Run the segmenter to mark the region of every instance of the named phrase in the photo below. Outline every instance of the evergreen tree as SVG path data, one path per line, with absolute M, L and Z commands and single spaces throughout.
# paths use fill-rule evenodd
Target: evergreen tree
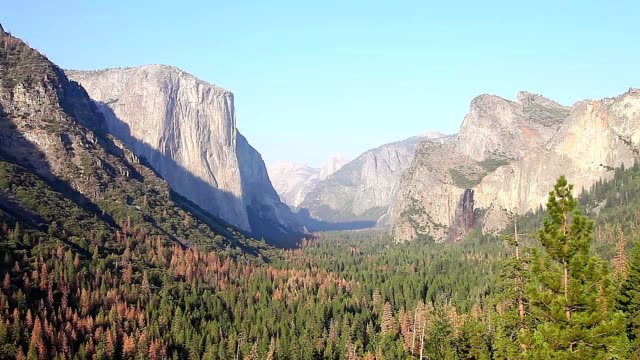
M 506 242 L 514 248 L 513 255 L 502 262 L 500 285 L 497 307 L 499 315 L 494 343 L 494 358 L 499 359 L 517 359 L 525 356 L 526 344 L 520 337 L 526 336 L 528 329 L 526 315 L 526 300 L 525 287 L 528 277 L 528 256 L 523 254 L 519 240 L 517 222 L 514 222 L 514 235 L 506 237 Z
M 640 359 L 640 241 L 634 248 L 631 254 L 630 259 L 628 276 L 626 280 L 622 285 L 620 293 L 617 300 L 617 307 L 627 315 L 627 335 L 631 343 L 632 355 L 632 359 Z
M 572 195 L 573 185 L 568 184 L 566 178 L 561 176 L 549 196 L 547 205 L 548 215 L 545 219 L 543 229 L 538 232 L 543 251 L 534 250 L 532 256 L 530 280 L 526 293 L 529 303 L 529 310 L 533 327 L 527 336 L 522 336 L 530 356 L 534 358 L 574 359 L 625 358 L 628 346 L 628 342 L 624 329 L 624 315 L 620 312 L 614 312 L 610 302 L 612 292 L 606 265 L 591 254 L 590 249 L 592 238 L 593 224 L 576 209 L 576 201 Z

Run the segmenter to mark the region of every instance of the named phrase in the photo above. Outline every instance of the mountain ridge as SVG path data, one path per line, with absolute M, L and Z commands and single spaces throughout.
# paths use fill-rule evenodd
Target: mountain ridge
M 299 226 L 289 208 L 281 202 L 269 179 L 262 157 L 237 130 L 234 97 L 232 92 L 202 80 L 176 67 L 165 65 L 146 65 L 122 69 L 109 69 L 85 72 L 67 71 L 70 77 L 84 86 L 107 120 L 108 130 L 132 148 L 137 155 L 145 158 L 168 182 L 175 191 L 212 214 L 259 237 L 282 238 L 294 239 L 300 235 Z
M 482 95 L 473 99 L 460 131 L 453 143 L 453 148 L 443 151 L 425 145 L 418 151 L 411 166 L 403 175 L 399 192 L 394 200 L 392 216 L 394 239 L 404 241 L 427 235 L 441 242 L 447 240 L 451 225 L 458 222 L 456 212 L 462 205 L 464 196 L 473 200 L 475 216 L 474 226 L 490 233 L 500 230 L 508 221 L 511 212 L 523 213 L 544 204 L 548 190 L 558 176 L 564 174 L 579 188 L 588 188 L 596 181 L 610 178 L 609 170 L 624 164 L 628 166 L 636 160 L 635 148 L 640 141 L 639 131 L 640 115 L 636 93 L 632 89 L 616 98 L 580 101 L 568 108 L 540 95 L 520 91 L 515 102 L 492 95 Z M 435 156 L 442 165 L 434 169 L 427 159 Z M 440 199 L 451 206 L 441 207 L 434 199 Z M 462 232 L 451 241 L 458 241 L 470 228 Z
M 298 207 L 302 202 L 307 194 L 321 181 L 325 179 L 343 166 L 348 162 L 346 158 L 339 156 L 333 156 L 322 167 L 316 168 L 303 164 L 284 161 L 274 162 L 267 167 L 269 176 L 275 188 L 283 202 L 294 208 Z
M 144 225 L 147 234 L 162 236 L 183 246 L 197 245 L 212 249 L 223 249 L 229 246 L 239 246 L 252 253 L 251 246 L 237 230 L 213 216 L 185 211 L 164 181 L 121 142 L 107 132 L 103 117 L 82 87 L 69 79 L 59 67 L 18 38 L 2 32 L 0 36 L 1 47 L 0 52 L 0 158 L 3 167 L 2 196 L 17 206 L 3 209 L 3 213 L 8 217 L 15 208 L 20 213 L 12 219 L 27 221 L 26 225 L 40 227 L 21 215 L 31 212 L 40 218 L 43 226 L 54 227 L 54 231 L 79 236 L 88 230 L 81 227 L 74 230 L 65 225 L 70 219 L 62 215 L 65 209 L 48 209 L 46 199 L 63 197 L 82 210 L 72 212 L 84 212 L 94 218 L 99 227 L 107 226 L 111 234 L 120 231 L 133 221 Z M 39 185 L 33 187 L 40 193 L 33 193 L 29 187 L 23 187 L 28 182 Z M 24 179 L 14 184 L 12 178 Z M 89 216 L 80 214 L 80 219 Z M 83 246 L 82 242 L 73 246 Z
M 387 225 L 384 220 L 391 202 L 391 198 L 396 189 L 398 180 L 402 171 L 408 166 L 419 143 L 430 138 L 434 141 L 446 142 L 449 137 L 441 137 L 441 133 L 427 133 L 376 147 L 366 151 L 317 184 L 305 197 L 304 201 L 299 206 L 310 218 L 330 223 L 341 224 L 352 222 L 360 226 Z M 312 230 L 315 224 L 306 222 L 303 217 L 302 222 Z

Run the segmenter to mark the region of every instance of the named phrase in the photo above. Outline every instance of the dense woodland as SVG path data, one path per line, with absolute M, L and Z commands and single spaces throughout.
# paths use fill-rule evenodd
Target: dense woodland
M 67 215 L 67 224 L 51 223 L 46 230 L 29 228 L 4 216 L 0 231 L 2 270 L 0 292 L 0 357 L 8 359 L 160 359 L 164 358 L 215 359 L 400 359 L 621 358 L 640 357 L 640 247 L 631 250 L 637 230 L 640 195 L 640 166 L 616 172 L 615 180 L 599 184 L 581 198 L 580 206 L 595 219 L 595 224 L 572 209 L 578 206 L 563 178 L 557 184 L 546 211 L 520 219 L 522 235 L 483 236 L 475 231 L 459 244 L 437 244 L 426 241 L 394 245 L 385 234 L 369 231 L 320 234 L 295 251 L 263 248 L 258 256 L 188 247 L 147 232 L 145 224 L 119 218 L 119 229 L 114 234 L 81 226 L 82 216 Z M 6 167 L 0 186 L 26 197 L 34 196 L 11 181 Z M 55 200 L 55 194 L 39 194 Z M 25 202 L 42 207 L 39 201 Z
M 23 151 L 20 159 L 0 153 L 0 359 L 493 359 L 640 359 L 640 181 L 640 166 L 615 170 L 613 181 L 601 182 L 575 200 L 576 190 L 562 177 L 551 191 L 547 207 L 517 219 L 503 234 L 483 235 L 476 228 L 459 243 L 437 244 L 427 239 L 396 245 L 386 233 L 371 231 L 320 233 L 303 241 L 296 250 L 282 250 L 248 238 L 208 215 L 174 193 L 152 171 L 115 148 L 112 139 L 96 129 L 83 128 L 69 113 L 91 121 L 95 109 L 77 100 L 87 96 L 64 77 L 61 70 L 19 40 L 1 32 L 0 72 L 5 99 L 17 85 L 39 84 L 51 102 L 38 116 L 19 114 L 21 127 L 62 135 L 74 134 L 92 145 L 59 150 L 62 175 L 46 179 L 33 170 L 44 155 L 33 151 Z M 5 140 L 19 141 L 15 116 L 0 108 L 0 126 Z M 92 190 L 96 201 L 89 201 L 67 185 L 73 181 Z

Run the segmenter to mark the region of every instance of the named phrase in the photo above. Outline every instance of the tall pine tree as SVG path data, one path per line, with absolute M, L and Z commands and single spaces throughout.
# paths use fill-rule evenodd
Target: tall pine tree
M 549 196 L 547 205 L 548 215 L 545 219 L 543 228 L 538 235 L 542 246 L 541 250 L 534 250 L 532 255 L 529 282 L 526 289 L 531 327 L 530 335 L 522 337 L 529 355 L 534 358 L 575 359 L 626 358 L 628 349 L 628 340 L 626 336 L 624 314 L 614 311 L 612 297 L 613 292 L 606 264 L 591 254 L 590 247 L 592 240 L 593 224 L 576 209 L 576 201 L 572 195 L 573 187 L 563 175 L 558 180 Z
M 640 241 L 634 248 L 630 256 L 629 269 L 627 278 L 621 287 L 620 293 L 618 297 L 618 308 L 624 312 L 627 316 L 627 336 L 631 342 L 632 354 L 632 359 L 640 359 Z
M 500 315 L 496 325 L 496 332 L 493 347 L 495 359 L 519 359 L 526 356 L 527 344 L 519 338 L 527 336 L 528 329 L 526 316 L 527 302 L 525 291 L 525 287 L 528 281 L 528 254 L 522 252 L 519 240 L 517 221 L 514 221 L 514 235 L 505 237 L 506 242 L 513 247 L 513 255 L 502 262 L 500 281 L 496 309 Z

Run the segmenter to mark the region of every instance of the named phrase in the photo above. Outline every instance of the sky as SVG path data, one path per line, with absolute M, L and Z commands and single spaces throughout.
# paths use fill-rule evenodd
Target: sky
M 434 130 L 449 133 L 457 132 L 473 98 L 486 92 L 513 100 L 519 90 L 539 93 L 567 105 L 588 97 L 594 99 L 619 95 L 631 87 L 640 87 L 640 1 L 405 1 L 347 0 L 337 1 L 165 1 L 127 0 L 94 1 L 6 0 L 0 8 L 0 24 L 66 69 L 97 69 L 162 63 L 176 66 L 204 80 L 234 92 L 238 127 L 268 163 L 285 160 L 320 166 L 333 154 L 353 158 L 370 148 Z

